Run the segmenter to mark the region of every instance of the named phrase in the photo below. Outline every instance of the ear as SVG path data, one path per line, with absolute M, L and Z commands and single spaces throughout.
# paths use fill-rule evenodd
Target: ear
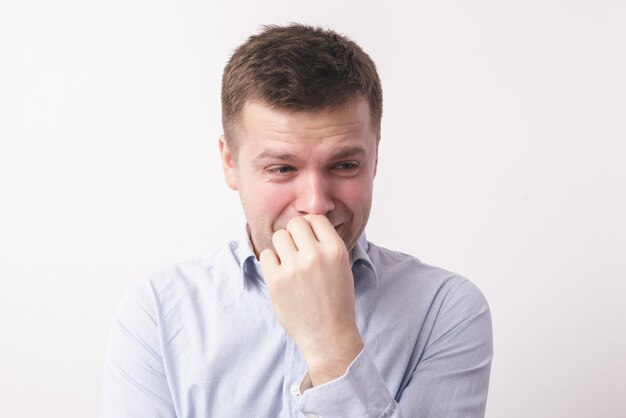
M 219 146 L 225 179 L 228 186 L 233 190 L 238 190 L 237 177 L 237 168 L 230 149 L 226 142 L 225 136 L 221 135 L 219 138 Z
M 376 150 L 374 166 L 374 171 L 373 178 L 375 178 L 377 173 L 378 157 L 378 142 L 376 145 Z

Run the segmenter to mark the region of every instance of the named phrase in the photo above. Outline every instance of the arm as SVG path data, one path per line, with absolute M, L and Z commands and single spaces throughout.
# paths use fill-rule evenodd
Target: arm
M 393 398 L 361 339 L 355 322 L 353 278 L 349 267 L 346 248 L 328 220 L 320 215 L 302 217 L 289 220 L 286 230 L 277 230 L 273 237 L 274 249 L 265 249 L 261 254 L 261 265 L 276 316 L 299 349 L 308 367 L 308 373 L 301 385 L 302 396 L 299 409 L 302 413 L 327 417 L 425 417 L 440 418 L 461 416 L 471 418 L 484 416 L 491 357 L 491 325 L 488 307 L 481 293 L 466 280 L 450 292 L 438 308 L 437 320 L 432 330 L 429 342 L 415 370 L 407 371 L 412 377 L 407 385 Z
M 488 306 L 482 294 L 474 285 L 466 281 L 450 292 L 443 303 L 426 349 L 408 384 L 393 399 L 366 347 L 358 356 L 343 376 L 327 384 L 312 388 L 306 376 L 301 385 L 300 411 L 304 414 L 313 414 L 325 417 L 363 417 L 380 418 L 384 417 L 449 418 L 465 417 L 472 418 L 484 417 L 488 388 L 492 351 L 491 319 Z
M 176 413 L 173 405 L 161 355 L 155 304 L 148 281 L 136 284 L 124 297 L 117 310 L 110 334 L 105 363 L 100 414 L 100 418 L 137 417 L 175 417 Z
M 428 417 L 466 417 L 473 418 L 484 417 L 487 398 L 491 364 L 493 353 L 491 316 L 487 302 L 478 288 L 468 281 L 464 281 L 448 294 L 442 305 L 426 348 L 411 380 L 403 392 L 399 403 L 407 416 Z
M 276 231 L 272 238 L 274 249 L 264 249 L 260 255 L 260 263 L 276 317 L 297 346 L 307 366 L 312 384 L 316 386 L 326 383 L 344 374 L 348 366 L 364 347 L 356 324 L 354 286 L 347 248 L 328 219 L 322 215 L 307 215 L 303 217 L 294 217 L 287 223 L 287 228 Z

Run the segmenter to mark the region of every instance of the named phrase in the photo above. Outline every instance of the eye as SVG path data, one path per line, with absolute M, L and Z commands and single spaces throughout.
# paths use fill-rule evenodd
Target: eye
M 265 171 L 269 174 L 280 175 L 290 174 L 289 173 L 295 170 L 295 168 L 294 167 L 285 165 L 286 166 L 276 166 L 270 167 Z
M 355 162 L 343 162 L 338 164 L 337 164 L 333 167 L 342 171 L 351 171 L 355 170 L 359 168 L 359 164 Z

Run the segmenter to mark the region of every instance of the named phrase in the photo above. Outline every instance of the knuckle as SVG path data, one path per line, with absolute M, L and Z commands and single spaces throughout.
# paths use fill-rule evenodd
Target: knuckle
M 318 265 L 322 263 L 323 259 L 322 254 L 316 251 L 312 251 L 301 254 L 301 260 L 300 258 L 301 265 L 305 268 L 310 268 Z
M 330 245 L 327 247 L 329 256 L 336 260 L 344 261 L 348 258 L 348 254 L 347 250 L 343 242 L 335 245 Z
M 283 288 L 283 284 L 281 280 L 277 277 L 272 277 L 272 278 L 268 280 L 266 278 L 266 285 L 271 294 L 280 294 Z

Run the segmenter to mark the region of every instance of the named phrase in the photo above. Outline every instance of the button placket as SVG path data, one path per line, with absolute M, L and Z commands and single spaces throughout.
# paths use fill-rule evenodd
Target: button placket
M 299 376 L 305 372 L 300 370 L 304 367 L 303 362 L 295 344 L 291 338 L 287 337 L 285 352 L 285 382 L 287 385 L 286 390 L 289 397 L 285 399 L 288 406 L 284 405 L 289 409 L 291 416 L 298 416 L 298 406 L 300 401 L 299 380 Z

